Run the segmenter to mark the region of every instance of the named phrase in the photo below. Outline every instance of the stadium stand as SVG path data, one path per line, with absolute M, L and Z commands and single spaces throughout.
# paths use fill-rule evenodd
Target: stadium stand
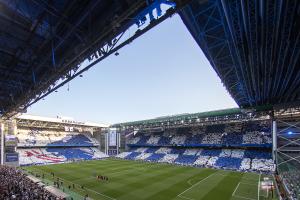
M 192 166 L 203 167 L 211 167 L 219 169 L 228 169 L 242 171 L 257 171 L 267 173 L 274 172 L 275 168 L 271 153 L 272 138 L 269 121 L 258 121 L 252 122 L 210 125 L 195 127 L 190 127 L 172 128 L 157 132 L 140 132 L 128 138 L 127 144 L 130 150 L 119 155 L 116 157 L 132 160 L 140 160 Z
M 281 163 L 277 169 L 278 169 L 278 173 L 281 179 L 286 191 L 291 198 L 292 199 L 300 199 L 300 160 L 299 153 L 295 152 L 286 152 L 288 156 L 293 156 L 292 154 L 296 155 L 295 159 L 292 160 L 288 162 L 285 162 L 290 159 L 290 157 L 286 157 L 283 155 L 279 156 L 279 163 Z
M 251 150 L 235 149 L 199 149 L 201 148 L 193 149 L 178 149 L 174 147 L 166 148 L 167 147 L 160 148 L 157 150 L 150 147 L 144 152 L 154 152 L 152 153 L 145 153 L 137 152 L 138 149 L 121 153 L 116 157 L 129 160 L 139 160 L 156 162 L 173 164 L 193 166 L 200 167 L 211 167 L 219 169 L 226 169 L 242 171 L 256 171 L 268 173 L 270 172 L 274 172 L 275 166 L 271 157 L 271 152 L 255 151 L 254 150 L 254 154 L 249 157 L 247 157 L 249 154 L 244 153 Z
M 66 132 L 62 131 L 44 130 L 33 130 L 21 129 L 17 134 L 18 142 L 18 147 L 28 147 L 49 146 L 60 146 L 58 147 L 65 146 L 88 146 L 86 147 L 96 146 L 100 144 L 95 140 L 91 138 L 91 136 L 86 133 Z
M 100 159 L 108 157 L 108 156 L 100 151 L 96 148 L 90 147 L 75 147 L 77 148 L 72 147 L 70 148 L 42 148 L 18 149 L 19 154 L 20 158 L 20 162 L 19 160 L 21 166 L 28 165 L 38 165 L 54 163 L 59 163 L 71 161 L 82 160 L 91 160 Z
M 17 151 L 19 154 L 19 163 L 21 166 L 28 165 L 38 165 L 58 163 L 69 162 L 80 160 L 86 160 L 101 159 L 109 157 L 96 148 L 99 146 L 99 142 L 93 138 L 90 134 L 86 133 L 69 132 L 61 131 L 57 131 L 49 129 L 37 129 L 33 130 L 27 129 L 19 129 L 17 134 L 18 142 L 18 147 Z
M 238 124 L 234 125 L 231 124 L 213 125 L 206 126 L 205 128 L 201 127 L 195 128 L 192 131 L 191 128 L 168 129 L 163 132 L 153 134 L 149 132 L 147 133 L 139 133 L 134 137 L 129 138 L 127 145 L 131 146 L 176 146 L 201 147 L 211 146 L 220 147 L 271 147 L 272 141 L 271 130 L 267 127 L 266 122 L 257 122 L 256 126 L 253 125 L 253 123 Z
M 286 187 L 290 194 L 293 198 L 294 199 L 299 199 L 300 197 L 300 171 L 299 169 L 297 170 L 291 170 L 283 172 L 282 172 L 281 176 Z
M 267 173 L 275 171 L 275 166 L 271 157 L 271 152 L 261 152 L 253 149 L 253 154 L 250 154 L 252 150 L 234 149 L 185 149 L 187 150 L 174 148 L 175 147 L 167 148 L 163 147 L 156 150 L 151 147 L 150 146 L 146 152 L 155 152 L 153 153 L 141 153 L 136 150 L 121 153 L 116 157 L 131 160 L 140 160 L 157 162 L 164 163 L 183 165 L 193 166 L 200 167 L 211 167 L 219 169 L 228 169 L 242 171 L 258 171 Z M 251 155 L 250 158 L 246 156 Z M 247 151 L 249 153 L 244 153 Z

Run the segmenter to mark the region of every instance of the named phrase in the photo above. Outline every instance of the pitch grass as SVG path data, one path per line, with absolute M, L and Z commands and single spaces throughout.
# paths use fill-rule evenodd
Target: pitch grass
M 164 164 L 111 159 L 106 160 L 90 161 L 74 163 L 39 166 L 33 166 L 22 168 L 28 172 L 45 176 L 44 182 L 52 183 L 59 177 L 64 183 L 65 191 L 70 194 L 78 193 L 78 195 L 72 195 L 74 199 L 79 199 L 87 193 L 91 198 L 101 200 L 252 200 L 273 199 L 271 198 L 266 198 L 267 195 L 265 191 L 259 190 L 258 183 L 263 180 L 263 176 L 255 173 L 244 173 L 212 169 L 187 167 Z M 97 181 L 96 175 L 103 175 L 108 177 L 110 181 Z M 75 188 L 68 191 L 68 186 L 74 184 Z M 55 174 L 55 179 L 50 175 L 51 171 Z

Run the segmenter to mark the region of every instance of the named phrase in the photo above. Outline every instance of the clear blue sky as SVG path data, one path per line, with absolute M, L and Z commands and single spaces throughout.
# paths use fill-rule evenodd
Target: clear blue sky
M 199 112 L 226 108 L 237 107 L 237 105 L 228 93 L 201 50 L 188 31 L 178 15 L 176 15 L 165 21 L 119 51 L 120 55 L 116 56 L 112 55 L 83 74 L 82 78 L 79 77 L 69 83 L 70 90 L 67 92 L 67 86 L 60 88 L 57 93 L 53 93 L 29 108 L 27 113 L 31 114 L 54 117 L 58 115 L 72 117 L 77 120 L 82 121 L 105 122 L 112 123 L 146 119 L 167 115 Z

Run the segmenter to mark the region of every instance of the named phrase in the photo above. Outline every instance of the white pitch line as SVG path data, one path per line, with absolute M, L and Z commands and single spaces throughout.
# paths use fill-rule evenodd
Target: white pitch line
M 241 182 L 239 182 L 236 187 L 233 193 L 232 192 L 232 196 L 234 196 Z
M 119 174 L 127 174 L 123 172 L 140 172 L 142 173 L 148 171 L 150 169 L 156 169 L 156 167 L 154 167 L 150 166 L 149 168 L 145 169 L 144 166 L 147 166 L 145 165 L 142 166 L 144 167 L 133 167 L 129 169 L 119 171 L 111 173 L 108 173 L 109 176 Z
M 239 176 L 233 176 L 235 175 L 231 176 L 233 175 L 219 174 L 221 176 L 228 177 L 239 178 Z M 246 178 L 242 177 L 241 180 L 247 180 L 252 181 L 256 181 L 256 179 Z
M 111 176 L 112 175 L 120 174 L 123 174 L 123 172 L 132 171 L 134 171 L 135 168 L 131 168 L 129 169 L 123 170 L 111 173 L 107 173 Z M 125 172 L 124 174 L 126 174 Z
M 103 196 L 112 200 L 116 200 L 116 199 L 106 195 L 98 192 L 94 190 L 87 188 L 85 188 L 85 189 L 95 193 L 101 196 Z M 61 178 L 59 179 L 61 179 L 68 182 L 72 183 L 72 184 L 80 186 L 80 185 L 71 181 Z
M 232 194 L 232 197 L 236 197 L 249 200 L 255 200 L 257 199 L 242 196 L 238 195 L 235 194 L 238 189 L 240 185 L 241 184 L 252 185 L 254 184 L 249 184 L 241 182 L 239 182 L 234 191 Z
M 193 199 L 182 195 L 178 195 L 178 197 L 185 199 L 191 200 L 195 200 Z
M 194 185 L 191 183 L 192 179 L 190 179 L 186 182 L 190 185 Z
M 116 199 L 111 197 L 98 192 L 87 188 L 85 189 L 88 190 L 97 194 L 101 196 L 103 196 L 112 200 L 118 200 Z M 82 186 L 78 184 L 68 180 L 64 179 L 60 177 L 59 178 L 65 181 L 73 184 L 78 186 Z M 38 171 L 43 172 L 44 174 L 44 172 L 38 169 Z M 80 188 L 79 189 L 83 191 L 85 191 Z M 36 167 L 35 169 L 37 169 Z
M 259 176 L 258 189 L 258 200 L 260 199 L 260 185 L 261 173 Z
M 256 200 L 256 199 L 245 197 L 237 195 L 234 195 L 234 197 L 243 198 L 243 199 L 252 200 Z
M 89 189 L 86 189 L 97 194 L 101 196 L 103 196 L 110 199 L 115 200 L 116 200 L 116 199 L 103 194 L 93 190 Z
M 216 173 L 218 171 L 215 172 L 211 174 L 205 178 L 201 180 L 195 184 L 185 190 L 178 195 L 176 196 L 179 196 L 183 194 L 191 189 L 202 182 L 203 181 L 204 181 Z
M 256 184 L 249 183 L 243 182 L 240 183 L 246 185 L 256 186 Z

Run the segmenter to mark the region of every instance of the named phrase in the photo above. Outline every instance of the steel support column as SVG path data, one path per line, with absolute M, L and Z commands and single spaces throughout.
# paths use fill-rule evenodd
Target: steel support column
M 277 148 L 277 123 L 275 119 L 273 122 L 272 120 L 272 138 L 273 142 L 272 149 L 272 153 L 273 161 L 276 162 Z
M 4 163 L 4 137 L 5 139 L 4 130 L 4 123 L 1 123 L 0 130 L 1 128 L 0 132 L 1 130 L 1 165 L 5 164 Z
M 108 132 L 106 132 L 105 135 L 105 153 L 108 154 L 108 138 L 109 140 L 108 136 Z
M 120 135 L 119 130 L 116 134 L 116 145 L 117 149 L 116 147 L 117 150 L 116 155 L 120 154 L 119 153 L 120 139 Z

